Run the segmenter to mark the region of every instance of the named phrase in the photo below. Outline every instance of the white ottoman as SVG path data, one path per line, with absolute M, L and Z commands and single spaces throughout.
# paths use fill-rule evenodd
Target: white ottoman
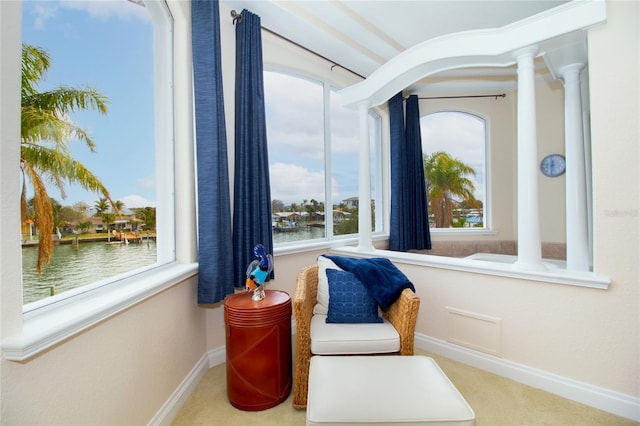
M 475 425 L 475 413 L 432 358 L 424 356 L 377 356 L 312 356 L 310 365 L 306 425 L 341 425 L 357 423 L 368 424 L 407 425 L 405 424 L 459 426 Z

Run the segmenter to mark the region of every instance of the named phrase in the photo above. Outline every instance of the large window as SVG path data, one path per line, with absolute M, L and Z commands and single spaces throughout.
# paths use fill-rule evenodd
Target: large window
M 486 196 L 486 124 L 484 119 L 472 114 L 454 111 L 446 111 L 427 115 L 421 118 L 421 127 L 423 158 L 428 195 L 431 227 L 436 229 L 449 228 L 457 229 L 486 228 L 487 209 Z
M 42 221 L 33 205 L 34 190 L 33 179 L 25 173 L 27 208 L 22 227 L 23 302 L 28 310 L 129 276 L 175 259 L 174 238 L 161 235 L 173 219 L 173 169 L 162 165 L 173 164 L 171 108 L 171 17 L 164 2 L 134 2 L 124 0 L 104 2 L 27 1 L 23 3 L 23 44 L 40 48 L 50 59 L 49 70 L 33 85 L 39 94 L 67 89 L 97 92 L 107 106 L 106 114 L 79 104 L 60 119 L 84 131 L 95 146 L 94 153 L 82 139 L 72 135 L 59 145 L 46 136 L 32 142 L 78 161 L 103 184 L 109 194 L 86 190 L 82 185 L 63 179 L 64 191 L 60 191 L 56 179 L 57 162 L 39 166 L 38 170 L 46 184 L 46 190 L 52 202 L 53 220 L 51 228 L 41 226 Z M 37 270 L 40 240 L 48 235 L 53 234 L 54 244 L 51 260 Z M 157 178 L 156 171 L 161 168 L 164 173 Z
M 357 113 L 341 106 L 336 89 L 325 83 L 274 71 L 265 71 L 265 101 L 269 155 L 274 240 L 274 244 L 317 239 L 331 239 L 338 236 L 357 234 L 358 230 L 358 195 L 359 127 Z M 371 185 L 373 197 L 372 212 L 375 224 L 375 207 L 382 204 L 376 201 L 376 188 L 380 187 L 380 163 L 377 155 L 373 160 Z M 372 112 L 370 116 L 371 153 L 378 153 L 380 143 L 379 118 Z

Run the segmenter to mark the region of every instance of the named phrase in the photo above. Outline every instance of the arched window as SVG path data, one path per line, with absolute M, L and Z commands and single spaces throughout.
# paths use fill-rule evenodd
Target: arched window
M 421 118 L 422 149 L 429 203 L 430 225 L 432 229 L 458 229 L 462 231 L 471 228 L 488 228 L 487 178 L 486 131 L 486 123 L 483 118 L 469 113 L 454 111 L 444 111 L 429 114 Z

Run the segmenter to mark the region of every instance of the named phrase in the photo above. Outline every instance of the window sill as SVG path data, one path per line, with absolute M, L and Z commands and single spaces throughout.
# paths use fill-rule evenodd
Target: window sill
M 5 358 L 14 361 L 24 361 L 118 313 L 164 290 L 197 274 L 199 264 L 183 264 L 171 263 L 153 269 L 149 271 L 61 302 L 49 305 L 23 315 L 22 332 L 8 337 L 2 341 L 2 351 Z
M 346 236 L 334 236 L 332 240 L 323 239 L 313 240 L 305 240 L 297 242 L 281 243 L 274 247 L 274 256 L 295 254 L 318 250 L 344 247 L 345 245 L 358 243 L 358 234 L 351 234 Z M 388 239 L 388 234 L 375 233 L 371 236 L 373 241 L 382 241 Z
M 551 283 L 599 289 L 607 289 L 610 283 L 610 279 L 591 272 L 573 271 L 559 268 L 557 262 L 544 260 L 546 267 L 542 269 L 524 269 L 505 258 L 509 256 L 495 256 L 495 261 L 479 260 L 479 257 L 458 258 L 412 253 L 399 252 L 384 250 L 362 251 L 352 247 L 332 248 L 334 254 L 355 257 L 385 257 L 396 263 L 403 264 L 408 264 L 460 271 L 480 274 L 484 274 Z
M 459 235 L 457 236 L 464 235 L 464 236 L 471 235 L 486 235 L 493 236 L 498 234 L 497 231 L 485 228 L 430 228 L 431 235 L 452 236 Z

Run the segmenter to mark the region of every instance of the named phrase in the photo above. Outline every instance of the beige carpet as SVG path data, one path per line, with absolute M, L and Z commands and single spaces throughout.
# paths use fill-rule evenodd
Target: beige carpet
M 560 425 L 639 425 L 637 423 L 582 405 L 451 360 L 421 351 L 415 353 L 433 357 L 474 410 L 477 426 Z M 291 397 L 281 404 L 273 408 L 257 412 L 248 412 L 236 409 L 229 403 L 226 392 L 226 365 L 222 364 L 209 370 L 174 420 L 172 425 L 305 425 L 305 410 L 294 410 L 291 405 Z

